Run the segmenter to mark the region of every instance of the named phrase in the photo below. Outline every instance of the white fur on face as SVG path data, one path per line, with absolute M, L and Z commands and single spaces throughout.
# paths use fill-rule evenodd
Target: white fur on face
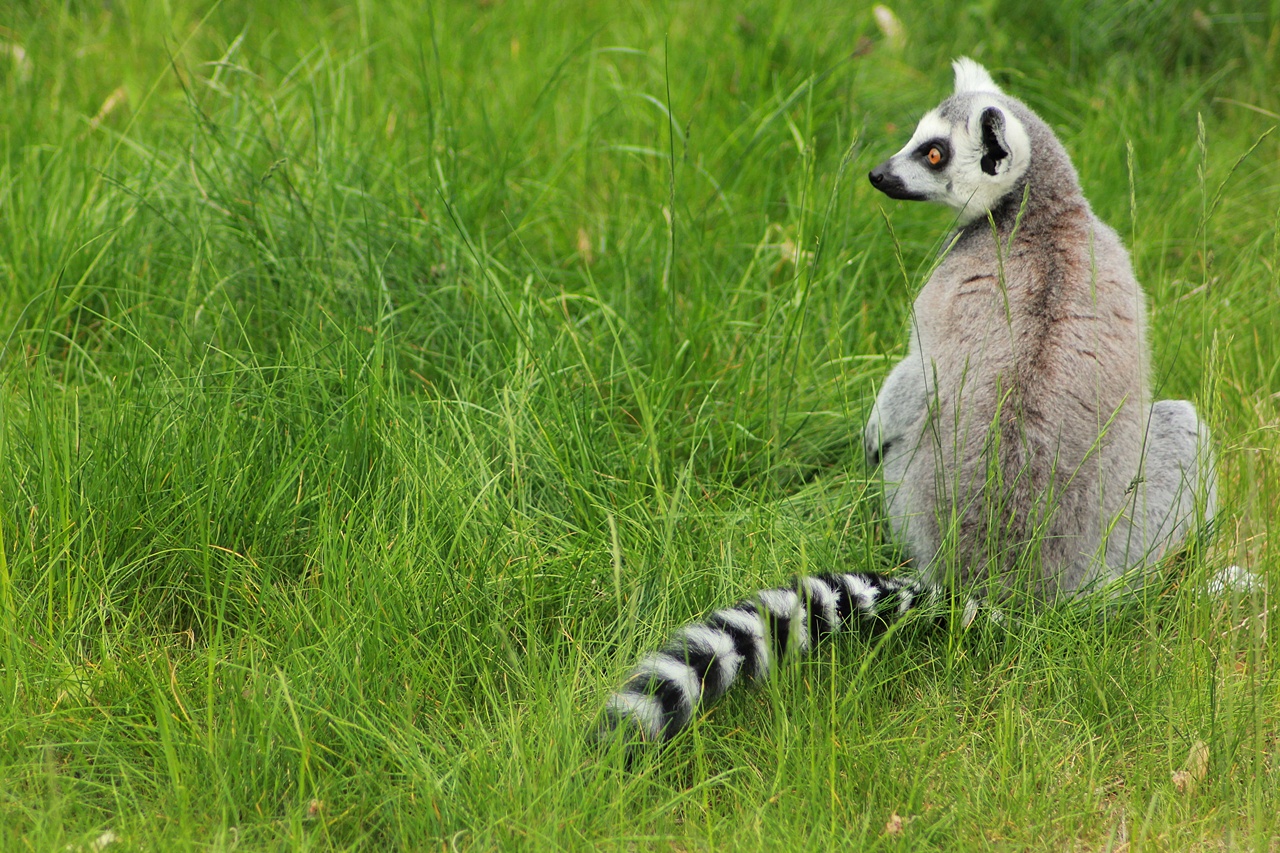
M 957 211 L 959 222 L 963 225 L 983 216 L 1010 191 L 1026 170 L 1030 159 L 1030 141 L 1025 129 L 1019 120 L 1001 106 L 997 88 L 993 93 L 971 97 L 967 119 L 964 123 L 948 121 L 935 109 L 921 119 L 910 141 L 889 160 L 892 173 L 902 181 L 907 190 L 927 200 L 943 204 Z M 982 170 L 981 163 L 984 154 L 981 121 L 983 111 L 991 107 L 999 111 L 1002 127 L 1001 145 L 1009 155 L 995 163 L 996 175 L 990 175 Z M 919 156 L 920 147 L 939 138 L 947 143 L 951 155 L 947 165 L 940 170 L 928 168 Z M 972 78 L 966 78 L 965 83 L 977 85 Z M 986 76 L 981 67 L 969 62 Z M 961 75 L 958 66 L 957 77 L 959 84 Z
M 920 121 L 911 139 L 898 154 L 913 151 L 920 145 L 927 141 L 938 138 L 950 141 L 955 128 L 952 122 L 948 121 L 941 116 L 938 111 L 934 110 L 926 114 Z
M 952 146 L 952 136 L 955 130 L 954 125 L 942 118 L 935 109 L 924 116 L 919 122 L 913 135 L 906 145 L 889 159 L 892 174 L 901 179 L 908 190 L 930 201 L 945 203 L 946 183 L 945 173 L 935 171 L 924 166 L 917 155 L 921 144 L 940 138 Z

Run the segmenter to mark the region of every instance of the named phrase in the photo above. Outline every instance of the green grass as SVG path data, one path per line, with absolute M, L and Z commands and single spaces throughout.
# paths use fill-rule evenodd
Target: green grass
M 84 850 L 109 830 L 118 849 L 1247 849 L 1280 848 L 1280 687 L 1272 597 L 1204 599 L 1194 589 L 1223 565 L 1242 563 L 1280 587 L 1274 527 L 1280 517 L 1280 132 L 1256 141 L 1280 120 L 1280 5 L 1260 2 L 902 4 L 906 46 L 887 45 L 868 9 L 847 3 L 222 2 L 118 0 L 8 5 L 0 18 L 0 849 Z M 582 737 L 633 658 L 686 619 L 801 571 L 893 567 L 855 438 L 950 214 L 877 196 L 863 177 L 950 88 L 949 59 L 971 53 L 1059 130 L 1096 210 L 1126 238 L 1148 297 L 1158 395 L 1192 398 L 1214 428 L 1223 482 L 1219 536 L 1162 589 L 1106 618 L 1051 610 L 1009 633 L 900 634 L 878 647 L 847 641 L 720 705 L 671 749 L 629 769 Z M 1171 784 L 1197 739 L 1209 745 L 1208 772 L 1193 793 Z

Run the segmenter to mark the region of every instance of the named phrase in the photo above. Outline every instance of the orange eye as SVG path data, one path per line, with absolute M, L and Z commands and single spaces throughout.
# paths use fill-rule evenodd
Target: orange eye
M 931 147 L 927 153 L 926 157 L 929 164 L 937 166 L 942 161 L 943 157 L 942 152 L 936 147 Z

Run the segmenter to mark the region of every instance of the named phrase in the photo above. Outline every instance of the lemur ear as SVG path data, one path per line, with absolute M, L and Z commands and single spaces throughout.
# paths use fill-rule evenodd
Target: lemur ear
M 995 176 L 1001 164 L 1009 155 L 1005 134 L 1005 117 L 998 107 L 988 107 L 982 111 L 980 118 L 982 153 L 980 164 L 982 171 L 988 175 Z
M 952 63 L 955 76 L 954 88 L 956 94 L 979 92 L 1001 93 L 1001 89 L 996 84 L 983 66 L 968 57 L 959 57 Z

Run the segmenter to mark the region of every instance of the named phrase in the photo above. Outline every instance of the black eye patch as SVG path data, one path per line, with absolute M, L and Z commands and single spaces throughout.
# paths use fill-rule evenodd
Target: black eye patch
M 947 165 L 950 153 L 948 143 L 940 138 L 925 143 L 918 147 L 915 153 L 918 158 L 924 161 L 925 166 L 938 171 Z

